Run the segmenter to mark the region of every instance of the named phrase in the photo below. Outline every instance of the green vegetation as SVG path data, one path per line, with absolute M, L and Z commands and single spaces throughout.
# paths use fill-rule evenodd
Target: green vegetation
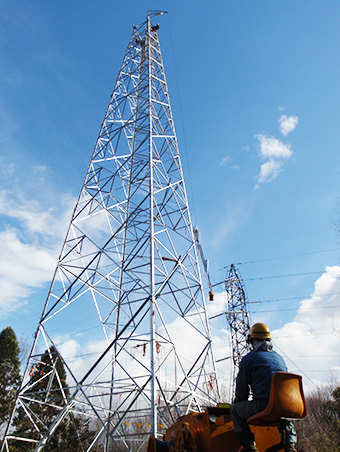
M 66 379 L 66 372 L 63 362 L 56 349 L 52 347 L 43 353 L 35 366 L 31 368 L 29 385 L 33 384 L 31 395 L 31 401 L 26 401 L 26 408 L 31 414 L 37 424 L 49 428 L 61 409 L 67 402 L 70 396 L 70 391 Z M 0 335 L 0 416 L 3 433 L 14 405 L 15 398 L 20 382 L 19 346 L 14 331 L 10 328 L 5 328 Z M 43 452 L 54 452 L 58 451 L 71 452 L 84 451 L 91 443 L 96 432 L 90 428 L 90 421 L 82 416 L 69 413 L 57 428 L 45 447 Z M 14 429 L 14 434 L 23 438 L 30 438 L 39 439 L 32 423 L 23 409 L 19 408 L 13 421 Z M 10 452 L 32 452 L 32 444 L 24 441 L 11 441 Z M 39 403 L 44 400 L 43 404 Z
M 20 371 L 19 348 L 16 336 L 12 328 L 6 327 L 0 334 L 0 427 L 2 431 L 8 422 L 13 406 L 15 396 L 20 384 Z
M 307 417 L 297 424 L 298 442 L 298 452 L 305 452 L 315 451 L 320 452 L 340 452 L 340 387 L 334 384 L 330 386 L 324 387 L 313 392 L 306 397 L 308 412 Z

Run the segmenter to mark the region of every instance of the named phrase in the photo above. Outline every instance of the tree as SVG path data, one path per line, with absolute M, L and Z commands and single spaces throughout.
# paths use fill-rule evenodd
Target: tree
M 316 451 L 319 452 L 340 452 L 340 430 L 339 426 L 340 412 L 340 387 L 325 386 L 309 394 L 306 398 L 308 415 L 301 422 L 297 423 L 296 427 L 298 435 L 298 452 L 304 452 Z
M 19 348 L 17 339 L 12 327 L 6 327 L 0 334 L 0 429 L 3 430 L 4 426 L 8 421 L 14 404 L 16 393 L 19 387 L 21 378 L 20 373 Z
M 324 406 L 325 418 L 328 423 L 330 430 L 332 438 L 336 441 L 336 444 L 340 445 L 340 387 L 336 387 L 332 392 L 331 399 L 326 402 Z M 340 446 L 337 447 L 340 449 Z
M 66 371 L 62 360 L 56 348 L 52 347 L 45 351 L 30 372 L 30 380 L 28 385 L 31 385 L 31 400 L 27 402 L 25 407 L 27 411 L 31 413 L 36 423 L 40 427 L 49 428 L 57 415 L 67 402 L 70 396 L 70 392 L 69 387 L 66 381 Z M 95 433 L 91 431 L 89 421 L 84 419 L 79 415 L 69 414 L 56 429 L 44 448 L 44 452 L 54 452 L 58 451 L 69 452 L 80 452 L 85 451 L 92 441 Z M 15 430 L 14 435 L 23 438 L 27 438 L 39 440 L 40 436 L 25 412 L 20 407 L 14 420 Z M 32 443 L 18 440 L 11 443 L 11 452 L 28 452 L 32 450 Z

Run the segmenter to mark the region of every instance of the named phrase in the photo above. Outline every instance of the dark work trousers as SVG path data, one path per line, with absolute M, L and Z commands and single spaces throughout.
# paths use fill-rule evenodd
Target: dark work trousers
M 234 426 L 234 430 L 236 435 L 242 432 L 246 433 L 250 433 L 250 427 L 248 423 L 247 424 L 247 419 L 265 409 L 269 401 L 265 399 L 260 399 L 256 400 L 238 402 L 233 404 L 230 409 L 230 413 Z M 289 433 L 286 439 L 287 443 L 296 443 L 297 439 L 296 432 L 292 424 L 290 430 L 289 428 Z

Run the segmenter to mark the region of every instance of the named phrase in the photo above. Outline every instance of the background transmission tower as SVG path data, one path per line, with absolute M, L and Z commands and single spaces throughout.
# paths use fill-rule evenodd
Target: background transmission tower
M 225 287 L 227 299 L 226 317 L 230 328 L 231 334 L 232 356 L 232 394 L 234 397 L 236 379 L 238 371 L 239 365 L 242 359 L 251 349 L 250 345 L 247 340 L 248 336 L 250 333 L 250 325 L 245 291 L 242 280 L 238 274 L 233 264 L 231 264 L 225 283 Z
M 57 441 L 58 428 L 70 419 L 75 426 L 80 417 L 91 422 L 98 431 L 90 446 L 77 450 L 136 451 L 143 449 L 150 433 L 158 435 L 181 414 L 219 402 L 218 384 L 195 241 L 158 37 L 158 25 L 152 25 L 150 12 L 146 21 L 133 31 L 72 218 L 39 323 L 23 380 L 1 450 L 8 451 L 11 444 L 29 444 L 29 450 L 40 451 L 53 440 Z M 25 418 L 25 428 L 18 433 L 15 427 L 18 418 Z

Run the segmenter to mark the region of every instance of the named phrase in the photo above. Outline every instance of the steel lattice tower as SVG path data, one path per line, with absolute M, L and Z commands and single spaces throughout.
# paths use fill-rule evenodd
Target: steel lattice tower
M 233 396 L 235 391 L 235 386 L 239 365 L 242 359 L 251 349 L 247 339 L 250 332 L 250 325 L 245 292 L 242 280 L 236 270 L 233 264 L 231 264 L 228 275 L 225 281 L 225 287 L 227 299 L 227 306 L 226 315 L 231 334 L 232 356 L 232 390 Z
M 151 432 L 158 437 L 170 423 L 186 412 L 219 402 L 219 391 L 196 247 L 158 36 L 158 26 L 150 22 L 154 14 L 149 12 L 147 20 L 133 31 L 66 236 L 39 324 L 13 414 L 5 436 L 2 451 L 8 451 L 13 441 L 26 441 L 34 451 L 43 450 L 58 432 L 58 428 L 68 419 L 90 419 L 97 432 L 93 442 L 85 450 L 126 451 L 142 451 Z M 27 430 L 16 434 L 15 420 L 20 416 L 25 418 Z M 51 413 L 48 423 L 43 415 L 48 409 Z M 66 381 L 60 369 L 61 363 L 66 371 Z

